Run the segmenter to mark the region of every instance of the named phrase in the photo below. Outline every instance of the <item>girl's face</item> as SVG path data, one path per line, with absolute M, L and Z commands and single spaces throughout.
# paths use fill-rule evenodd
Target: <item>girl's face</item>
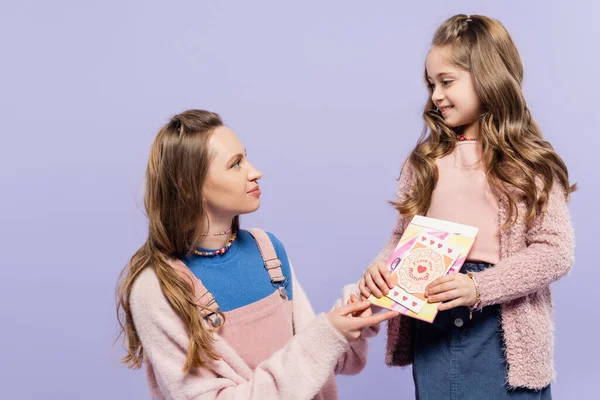
M 472 125 L 482 113 L 482 105 L 475 91 L 472 79 L 470 72 L 457 68 L 451 64 L 451 48 L 447 46 L 442 47 L 434 46 L 429 51 L 426 61 L 426 70 L 429 83 L 432 90 L 432 100 L 435 106 L 439 108 L 446 123 L 452 128 L 456 127 Z
M 214 218 L 232 218 L 237 215 L 250 213 L 256 211 L 260 205 L 260 190 L 257 182 L 262 176 L 261 172 L 256 169 L 247 159 L 245 149 L 236 134 L 224 125 L 214 130 L 208 144 L 212 158 L 207 173 L 203 189 L 203 196 L 207 212 Z

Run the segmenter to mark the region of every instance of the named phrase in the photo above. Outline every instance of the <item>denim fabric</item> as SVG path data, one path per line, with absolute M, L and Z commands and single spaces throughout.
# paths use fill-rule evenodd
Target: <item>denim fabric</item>
M 507 368 L 503 350 L 502 330 L 500 318 L 500 305 L 493 305 L 478 311 L 474 311 L 472 320 L 469 319 L 469 311 L 467 307 L 460 307 L 438 313 L 433 324 L 416 320 L 415 355 L 413 370 L 417 400 L 462 400 L 528 399 L 551 400 L 551 390 L 550 385 L 541 391 L 525 389 L 509 390 L 507 386 Z M 477 263 L 467 262 L 462 266 L 461 273 L 480 271 L 491 266 L 487 263 Z

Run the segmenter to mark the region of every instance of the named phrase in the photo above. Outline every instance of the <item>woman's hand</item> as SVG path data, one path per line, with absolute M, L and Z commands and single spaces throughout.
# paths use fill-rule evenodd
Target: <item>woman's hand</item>
M 348 305 L 338 307 L 330 311 L 326 315 L 330 322 L 338 332 L 344 336 L 349 343 L 360 338 L 362 330 L 368 327 L 377 325 L 384 321 L 395 317 L 400 314 L 395 311 L 387 311 L 373 316 L 370 308 L 371 304 L 369 301 L 358 301 L 357 297 L 352 295 Z

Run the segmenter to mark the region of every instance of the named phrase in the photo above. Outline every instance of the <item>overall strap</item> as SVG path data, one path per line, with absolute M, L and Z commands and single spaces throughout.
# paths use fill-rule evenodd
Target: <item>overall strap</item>
M 223 321 L 217 312 L 219 308 L 219 306 L 214 296 L 190 270 L 181 260 L 174 260 L 170 263 L 181 277 L 192 285 L 196 299 L 199 305 L 203 307 L 200 311 L 203 318 L 209 321 L 214 328 L 218 327 L 222 325 Z M 282 264 L 277 255 L 273 245 L 268 235 L 261 229 L 256 228 L 248 230 L 255 240 L 262 257 L 264 264 L 273 285 L 277 287 L 281 297 L 287 299 L 287 292 L 284 286 L 286 282 L 286 277 L 284 276 L 281 268 Z
M 287 298 L 287 292 L 284 286 L 286 282 L 286 277 L 284 276 L 281 268 L 282 264 L 277 255 L 272 242 L 266 232 L 257 228 L 247 230 L 252 235 L 256 242 L 259 250 L 263 259 L 264 265 L 268 273 L 272 283 L 279 291 L 282 298 Z
M 199 305 L 204 307 L 200 309 L 200 313 L 204 319 L 210 321 L 211 325 L 216 328 L 222 325 L 223 321 L 217 312 L 219 308 L 218 304 L 212 293 L 206 289 L 202 283 L 189 269 L 181 260 L 174 260 L 170 263 L 180 276 L 181 277 L 192 285 L 196 299 Z

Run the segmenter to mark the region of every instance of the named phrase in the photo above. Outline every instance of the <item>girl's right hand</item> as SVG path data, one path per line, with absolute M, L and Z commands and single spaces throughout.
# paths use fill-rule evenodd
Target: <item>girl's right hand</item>
M 380 298 L 384 295 L 387 295 L 394 286 L 392 282 L 391 274 L 388 268 L 384 262 L 375 262 L 368 267 L 358 285 L 362 298 L 367 299 L 372 293 L 375 297 Z
M 364 312 L 371 307 L 370 301 L 360 301 L 336 308 L 328 312 L 326 315 L 329 321 L 336 330 L 345 337 L 348 342 L 352 342 L 360 338 L 362 330 L 367 327 L 378 325 L 382 322 L 400 315 L 395 311 L 388 311 L 380 313 L 376 315 L 370 315 Z M 352 315 L 361 315 L 356 317 Z

